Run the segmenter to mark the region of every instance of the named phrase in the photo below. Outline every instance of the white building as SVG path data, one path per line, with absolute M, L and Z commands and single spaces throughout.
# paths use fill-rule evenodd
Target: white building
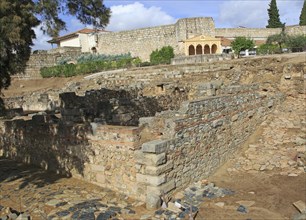
M 48 41 L 48 43 L 55 44 L 59 47 L 76 47 L 81 48 L 81 52 L 96 52 L 97 43 L 97 36 L 94 29 L 85 28 L 75 32 L 67 34 L 67 35 L 57 37 L 52 39 Z M 102 30 L 98 30 L 99 33 L 104 32 L 109 32 Z

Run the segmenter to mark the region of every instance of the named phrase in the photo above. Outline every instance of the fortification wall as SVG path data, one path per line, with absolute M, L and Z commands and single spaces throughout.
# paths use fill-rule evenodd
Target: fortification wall
M 158 49 L 162 48 L 164 46 L 171 46 L 174 48 L 175 54 L 184 54 L 184 49 L 182 41 L 190 37 L 202 34 L 205 34 L 209 36 L 214 36 L 214 23 L 212 18 L 190 18 L 186 19 L 182 19 L 178 20 L 176 24 L 172 25 L 167 25 L 155 27 L 138 29 L 129 31 L 125 31 L 99 34 L 98 52 L 104 54 L 120 54 L 130 52 L 134 56 L 139 56 L 143 60 L 149 60 L 149 56 L 152 51 Z
M 268 36 L 280 33 L 282 29 L 280 28 L 216 28 L 215 31 L 216 36 L 222 36 L 226 38 L 234 38 L 238 36 L 242 36 L 249 37 L 254 39 L 265 40 Z M 293 35 L 306 34 L 306 26 L 289 26 L 285 28 L 286 33 L 290 34 L 288 35 Z
M 68 58 L 75 59 L 81 55 L 82 54 L 80 48 L 62 47 L 64 48 L 58 48 L 47 51 L 38 51 L 35 53 L 31 54 L 31 55 L 28 62 L 27 63 L 26 68 L 24 73 L 17 74 L 12 77 L 27 78 L 41 78 L 40 71 L 41 67 L 49 67 L 57 65 L 58 62 L 63 59 Z

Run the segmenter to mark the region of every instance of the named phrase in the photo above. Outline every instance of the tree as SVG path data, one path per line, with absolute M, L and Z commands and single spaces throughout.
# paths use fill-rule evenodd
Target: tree
M 174 56 L 174 51 L 172 47 L 170 46 L 164 46 L 159 50 L 157 49 L 150 54 L 150 61 L 153 65 L 162 64 L 170 64 L 171 60 Z
M 59 17 L 59 14 L 70 14 L 74 15 L 79 19 L 81 23 L 94 25 L 97 28 L 104 28 L 109 22 L 111 11 L 103 5 L 103 0 L 0 0 L 0 91 L 10 85 L 10 75 L 23 71 L 26 63 L 29 58 L 35 35 L 33 28 L 41 24 L 41 27 L 44 32 L 52 37 L 58 36 L 60 31 L 66 28 L 65 22 Z
M 254 48 L 255 45 L 253 40 L 245 37 L 243 37 L 239 36 L 241 37 L 236 37 L 234 41 L 231 42 L 231 46 L 234 51 L 235 54 L 238 55 L 238 59 L 240 56 L 240 52 L 243 50 L 251 49 Z
M 281 54 L 282 52 L 283 45 L 287 43 L 289 38 L 288 37 L 288 36 L 285 31 L 285 27 L 283 27 L 281 32 L 280 34 L 270 35 L 267 39 L 266 43 L 269 44 L 274 44 L 274 43 L 278 44 Z
M 267 28 L 280 28 L 284 26 L 283 22 L 282 24 L 279 17 L 279 9 L 278 11 L 276 0 L 271 0 L 270 4 L 269 5 L 268 13 L 269 17 L 268 24 L 266 27 Z
M 292 49 L 290 50 L 293 52 L 300 52 L 304 50 L 305 50 L 306 46 L 306 36 L 302 35 L 297 35 L 295 36 L 290 36 L 287 43 L 288 47 Z
M 31 50 L 30 46 L 33 45 L 32 40 L 36 36 L 32 28 L 38 25 L 39 21 L 31 12 L 34 10 L 35 6 L 32 1 L 6 0 L 1 0 L 0 3 L 0 93 L 2 88 L 7 88 L 10 84 L 10 75 L 17 72 L 21 72 L 25 67 L 26 62 L 30 54 Z
M 300 20 L 299 25 L 304 26 L 302 25 L 306 25 L 306 0 L 304 0 L 304 2 L 301 13 L 300 18 Z

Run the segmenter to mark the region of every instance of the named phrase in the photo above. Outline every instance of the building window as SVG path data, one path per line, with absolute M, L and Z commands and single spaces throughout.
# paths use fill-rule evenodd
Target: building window
M 92 47 L 91 50 L 94 55 L 95 53 L 96 55 L 97 51 L 96 47 Z

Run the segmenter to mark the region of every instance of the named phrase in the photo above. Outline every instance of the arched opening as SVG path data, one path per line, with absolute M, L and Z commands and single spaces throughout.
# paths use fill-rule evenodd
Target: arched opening
M 201 45 L 197 45 L 196 50 L 196 54 L 203 54 L 202 47 Z
M 212 54 L 215 54 L 217 51 L 217 46 L 218 45 L 214 44 L 212 46 Z
M 204 47 L 204 54 L 210 54 L 210 49 L 209 45 L 206 44 Z
M 189 48 L 189 55 L 195 55 L 195 49 L 193 45 L 190 45 Z
M 97 52 L 97 51 L 96 47 L 92 47 L 91 49 L 92 53 L 96 54 Z

